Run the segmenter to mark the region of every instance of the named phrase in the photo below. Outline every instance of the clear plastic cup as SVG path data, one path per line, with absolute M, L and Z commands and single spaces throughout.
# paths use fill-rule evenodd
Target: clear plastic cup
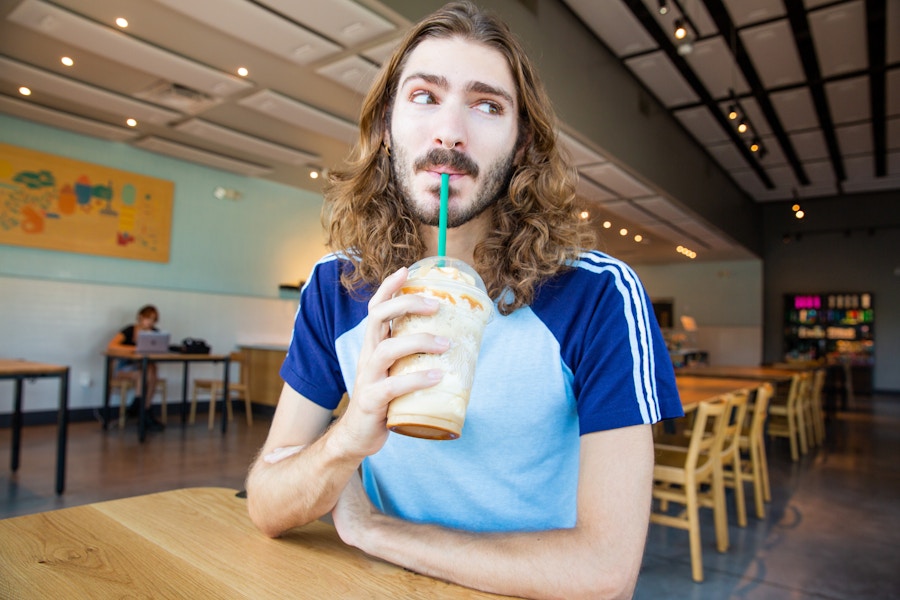
M 418 438 L 444 440 L 460 438 L 463 428 L 483 332 L 492 315 L 493 307 L 482 280 L 472 267 L 460 260 L 446 257 L 427 257 L 410 266 L 409 278 L 398 294 L 419 294 L 438 300 L 439 309 L 434 315 L 407 315 L 393 320 L 391 336 L 398 336 L 423 332 L 443 336 L 451 340 L 450 348 L 442 354 L 420 353 L 401 358 L 390 369 L 391 376 L 439 368 L 445 375 L 437 385 L 397 397 L 389 404 L 387 426 L 394 432 Z

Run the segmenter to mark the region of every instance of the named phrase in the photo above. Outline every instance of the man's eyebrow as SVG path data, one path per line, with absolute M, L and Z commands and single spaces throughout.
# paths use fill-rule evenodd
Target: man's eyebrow
M 467 86 L 468 91 L 496 96 L 502 98 L 512 106 L 515 106 L 515 101 L 511 94 L 501 88 L 479 81 L 474 81 Z M 438 75 L 421 72 L 416 72 L 408 75 L 400 84 L 401 88 L 412 80 L 419 79 L 443 89 L 449 88 L 449 83 L 446 77 Z

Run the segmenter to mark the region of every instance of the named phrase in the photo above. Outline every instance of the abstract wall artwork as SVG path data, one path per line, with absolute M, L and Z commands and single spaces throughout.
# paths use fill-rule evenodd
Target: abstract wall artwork
M 158 262 L 169 262 L 174 186 L 173 182 L 0 143 L 0 244 Z

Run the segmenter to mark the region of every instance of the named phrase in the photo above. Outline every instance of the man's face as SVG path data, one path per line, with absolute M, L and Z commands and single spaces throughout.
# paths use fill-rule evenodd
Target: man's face
M 399 87 L 391 116 L 388 143 L 391 149 L 393 175 L 407 205 L 419 220 L 428 225 L 438 226 L 441 173 L 450 173 L 450 185 L 448 227 L 457 227 L 478 216 L 506 191 L 514 167 L 518 126 L 518 111 L 514 82 L 505 58 L 500 52 L 479 43 L 454 38 L 450 39 L 429 39 L 421 42 L 409 56 L 399 80 Z

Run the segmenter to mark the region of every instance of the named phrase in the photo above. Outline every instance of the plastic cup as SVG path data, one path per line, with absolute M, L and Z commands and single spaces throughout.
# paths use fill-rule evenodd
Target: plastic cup
M 482 280 L 472 267 L 460 260 L 446 257 L 430 257 L 421 260 L 410 267 L 409 278 L 398 294 L 419 294 L 438 300 L 439 310 L 431 315 L 407 315 L 393 320 L 391 336 L 398 336 L 423 332 L 443 336 L 451 340 L 450 348 L 442 354 L 420 353 L 401 358 L 390 369 L 391 376 L 439 368 L 445 375 L 437 385 L 397 397 L 389 404 L 387 422 L 388 429 L 400 434 L 425 439 L 447 440 L 459 438 L 462 432 L 484 328 L 492 316 L 493 307 Z

